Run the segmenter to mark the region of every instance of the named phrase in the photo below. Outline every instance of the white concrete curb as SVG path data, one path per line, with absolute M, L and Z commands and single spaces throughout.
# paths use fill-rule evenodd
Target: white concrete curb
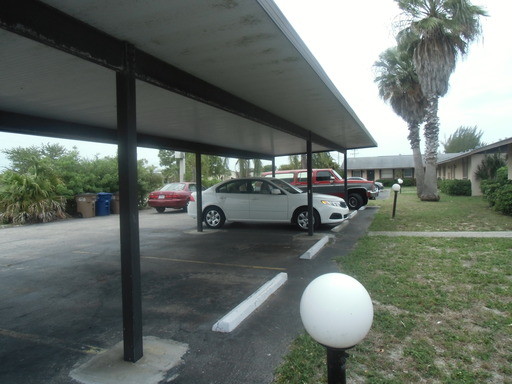
M 232 331 L 256 309 L 271 295 L 287 281 L 287 273 L 281 272 L 271 280 L 267 282 L 255 292 L 231 311 L 212 326 L 212 331 L 227 333 Z
M 327 244 L 329 240 L 329 236 L 325 236 L 316 243 L 308 250 L 300 256 L 300 259 L 310 260 L 315 257 L 318 252 Z

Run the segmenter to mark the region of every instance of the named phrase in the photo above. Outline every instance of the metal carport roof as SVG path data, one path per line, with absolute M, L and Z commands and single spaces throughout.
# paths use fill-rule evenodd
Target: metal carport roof
M 270 157 L 306 152 L 304 141 L 312 133 L 312 151 L 339 150 L 377 146 L 374 140 L 272 1 L 191 0 L 183 1 L 154 0 L 150 1 L 119 0 L 111 1 L 85 0 L 78 2 L 48 0 L 43 3 L 28 1 L 4 1 L 0 13 L 0 47 L 2 54 L 0 65 L 0 129 L 4 131 L 96 140 L 116 143 L 116 115 L 115 78 L 111 71 L 122 68 L 123 41 L 135 46 L 135 70 L 137 81 L 137 126 L 139 145 L 153 147 L 167 146 L 185 150 L 236 156 Z
M 137 187 L 136 145 L 236 157 L 263 158 L 299 153 L 375 147 L 374 140 L 271 0 L 193 0 L 181 1 L 159 0 L 45 0 L 3 0 L 0 9 L 0 131 L 113 143 L 119 146 L 121 257 L 125 360 L 136 361 L 142 356 L 142 331 L 140 277 L 140 258 L 136 191 Z

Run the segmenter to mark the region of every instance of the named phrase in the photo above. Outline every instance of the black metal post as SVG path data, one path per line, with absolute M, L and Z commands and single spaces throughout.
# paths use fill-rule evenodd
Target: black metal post
M 271 163 L 272 171 L 272 177 L 275 177 L 275 165 L 276 165 L 275 161 L 275 157 L 273 157 L 272 160 L 272 165 Z
M 348 167 L 347 154 L 347 150 L 345 150 L 344 153 L 344 199 L 348 204 Z
M 328 380 L 328 384 L 346 384 L 346 360 L 349 355 L 347 354 L 345 349 L 335 349 L 327 347 L 327 360 Z
M 124 361 L 136 362 L 143 356 L 142 311 L 140 268 L 140 251 L 137 190 L 137 143 L 136 120 L 136 95 L 134 71 L 134 46 L 125 43 L 125 68 L 116 74 L 117 110 L 118 138 L 118 155 L 120 198 L 120 237 L 123 323 Z
M 202 217 L 202 170 L 201 153 L 196 153 L 196 185 L 197 187 L 196 198 L 197 230 L 199 232 L 203 232 Z
M 307 143 L 307 189 L 308 211 L 308 235 L 313 237 L 314 231 L 314 225 L 313 202 L 312 179 L 312 145 L 311 132 L 309 132 Z
M 396 209 L 397 199 L 398 192 L 396 191 L 394 191 L 394 198 L 393 207 L 392 218 L 396 217 L 395 216 Z

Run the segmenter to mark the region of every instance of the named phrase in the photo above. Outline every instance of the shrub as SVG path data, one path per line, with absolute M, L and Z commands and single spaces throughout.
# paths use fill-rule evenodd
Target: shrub
M 386 187 L 391 187 L 393 184 L 398 183 L 397 180 L 398 179 L 378 179 L 380 180 L 375 180 L 381 182 Z M 416 186 L 416 179 L 406 178 L 407 179 L 403 179 L 402 178 L 403 182 L 402 186 L 405 187 Z
M 45 177 L 40 175 L 27 173 L 21 174 L 15 172 L 9 171 L 2 176 L 0 191 L 0 220 L 4 223 L 20 224 L 42 222 L 47 222 L 66 217 L 65 208 L 65 199 L 56 195 L 55 191 L 57 183 L 55 179 Z
M 471 180 L 439 180 L 438 183 L 439 189 L 444 193 L 454 196 L 471 196 Z
M 496 172 L 495 178 L 490 180 L 483 180 L 481 183 L 481 189 L 484 197 L 494 209 L 507 215 L 512 215 L 512 182 L 508 178 L 508 167 L 501 167 Z
M 507 215 L 512 215 L 512 183 L 508 182 L 496 191 L 495 196 L 495 209 Z

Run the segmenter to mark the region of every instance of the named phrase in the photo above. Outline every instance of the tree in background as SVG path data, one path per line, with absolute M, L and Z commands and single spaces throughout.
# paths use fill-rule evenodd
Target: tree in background
M 10 169 L 1 175 L 1 191 L 0 212 L 8 213 L 10 220 L 22 220 L 24 216 L 26 222 L 43 221 L 53 218 L 62 217 L 60 205 L 61 201 L 67 202 L 66 209 L 71 214 L 75 213 L 75 196 L 80 193 L 115 192 L 119 190 L 117 157 L 95 158 L 91 160 L 81 158 L 76 148 L 69 150 L 58 144 L 44 144 L 39 147 L 32 146 L 27 148 L 20 147 L 3 150 L 10 162 Z M 138 161 L 138 190 L 139 202 L 144 203 L 146 194 L 162 185 L 162 177 L 155 171 L 155 167 L 148 166 L 144 159 Z M 14 208 L 23 210 L 22 212 L 40 212 L 31 217 L 24 214 L 14 215 Z M 19 189 L 26 185 L 26 194 Z M 11 203 L 19 201 L 18 208 Z M 35 211 L 36 207 L 40 207 L 40 211 Z M 53 216 L 50 209 L 54 210 Z M 30 205 L 30 201 L 36 205 Z
M 420 124 L 424 121 L 426 113 L 427 101 L 423 93 L 415 71 L 411 55 L 409 51 L 400 51 L 397 46 L 388 49 L 381 54 L 378 61 L 374 65 L 377 73 L 375 79 L 379 89 L 379 94 L 382 99 L 390 104 L 395 113 L 399 116 L 407 123 L 409 132 L 408 138 L 413 154 L 417 190 L 418 196 L 421 196 L 424 180 L 424 172 L 423 161 L 420 146 Z
M 207 186 L 215 184 L 230 174 L 227 158 L 210 155 L 201 155 L 201 167 L 202 171 L 203 185 Z M 164 177 L 164 183 L 179 181 L 179 167 L 178 160 L 175 156 L 175 152 L 168 150 L 160 150 L 158 156 L 160 160 L 161 172 Z M 194 153 L 185 152 L 185 181 L 196 181 L 196 158 Z
M 477 132 L 477 126 L 469 127 L 461 126 L 442 143 L 444 147 L 444 153 L 455 153 L 464 152 L 475 149 L 481 147 L 485 145 L 481 140 L 483 133 L 482 131 Z
M 506 166 L 506 162 L 503 155 L 499 153 L 495 153 L 490 155 L 486 155 L 480 164 L 476 168 L 475 172 L 475 176 L 480 180 L 495 180 L 497 177 L 498 169 Z
M 334 160 L 329 152 L 321 152 L 319 153 L 313 153 L 312 158 L 312 167 L 316 169 L 317 168 L 330 168 L 334 169 L 341 174 L 341 168 L 339 164 Z M 302 155 L 292 155 L 288 157 L 290 162 L 289 164 L 284 164 L 279 167 L 279 170 L 306 169 L 302 166 Z
M 243 159 L 239 158 L 236 163 L 236 173 L 237 177 L 241 178 L 250 176 L 250 160 L 248 159 Z
M 263 167 L 262 160 L 260 159 L 253 159 L 253 175 L 258 176 L 263 172 Z
M 448 91 L 450 75 L 455 69 L 458 56 L 463 56 L 467 53 L 469 44 L 481 35 L 481 31 L 479 17 L 487 15 L 482 8 L 472 5 L 469 0 L 395 0 L 403 12 L 404 20 L 401 26 L 398 38 L 400 49 L 411 51 L 415 70 L 428 104 L 424 128 L 425 142 L 425 181 L 420 198 L 424 201 L 439 201 L 437 186 L 437 153 L 439 145 L 439 129 L 438 106 L 439 98 L 444 96 Z
M 158 150 L 159 163 L 161 168 L 161 173 L 163 177 L 163 182 L 168 183 L 174 181 L 179 181 L 179 167 L 178 160 L 175 156 L 175 151 L 165 150 Z
M 301 156 L 299 155 L 293 155 L 289 156 L 289 162 L 288 164 L 284 164 L 279 167 L 279 171 L 280 170 L 303 169 L 302 168 Z

